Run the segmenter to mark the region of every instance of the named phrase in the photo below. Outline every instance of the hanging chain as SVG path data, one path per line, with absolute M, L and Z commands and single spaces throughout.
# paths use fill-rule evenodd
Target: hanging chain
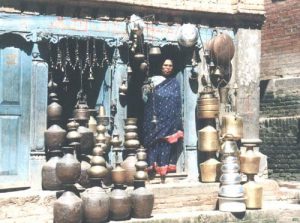
M 105 45 L 105 42 L 103 42 L 103 58 L 101 64 L 102 69 L 104 66 L 108 64 L 109 60 L 108 59 L 107 53 Z
M 62 53 L 60 47 L 60 42 L 58 42 L 57 47 L 57 56 L 56 67 L 57 71 L 59 68 L 61 71 L 62 67 Z
M 73 70 L 75 70 L 77 66 L 81 65 L 80 64 L 80 60 L 79 47 L 78 39 L 76 39 L 75 48 L 75 62 L 73 68 Z

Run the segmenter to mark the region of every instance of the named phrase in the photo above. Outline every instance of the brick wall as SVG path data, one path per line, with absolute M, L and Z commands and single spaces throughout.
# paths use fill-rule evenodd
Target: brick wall
M 300 22 L 300 0 L 265 0 L 266 19 L 262 29 L 262 42 L 261 75 L 261 79 L 269 79 L 281 77 L 300 75 Z
M 268 156 L 268 163 L 269 177 L 278 179 L 289 180 L 300 180 L 300 115 L 300 66 L 300 1 L 298 0 L 265 0 L 266 19 L 262 29 L 261 51 L 261 92 L 260 115 L 260 137 L 263 142 L 260 148 L 261 152 Z
M 261 98 L 260 111 L 260 137 L 263 142 L 260 148 L 261 152 L 268 156 L 268 169 L 269 177 L 272 178 L 286 180 L 300 180 L 300 101 L 300 78 L 282 78 L 280 79 L 275 79 L 264 82 L 262 89 L 264 92 Z

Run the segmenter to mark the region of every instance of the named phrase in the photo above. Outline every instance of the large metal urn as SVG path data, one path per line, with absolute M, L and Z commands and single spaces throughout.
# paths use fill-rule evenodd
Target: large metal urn
M 84 126 L 79 126 L 77 130 L 81 135 L 80 140 L 80 153 L 83 154 L 91 154 L 92 152 L 92 150 L 95 144 L 95 140 L 94 133 L 88 128 Z
M 154 202 L 154 194 L 150 190 L 145 187 L 145 185 L 144 181 L 136 181 L 135 184 L 135 190 L 131 193 L 132 205 L 132 213 L 133 217 L 138 218 L 150 218 L 152 213 Z
M 61 158 L 61 152 L 59 151 L 51 151 L 50 154 L 51 158 L 43 165 L 42 170 L 42 186 L 43 190 L 57 190 L 62 189 L 62 184 L 60 180 L 58 178 L 56 174 L 56 167 L 57 163 Z
M 134 185 L 133 184 L 134 178 L 135 172 L 136 174 L 136 169 L 135 165 L 137 161 L 136 154 L 134 153 L 130 153 L 125 160 L 121 163 L 121 167 L 126 170 L 126 184 L 130 186 Z
M 50 96 L 52 102 L 48 105 L 47 110 L 47 114 L 48 120 L 55 121 L 59 121 L 61 119 L 62 113 L 62 106 L 59 104 L 58 103 L 57 95 L 55 93 L 51 93 Z
M 122 185 L 120 185 L 116 184 L 110 195 L 110 218 L 113 220 L 125 220 L 129 218 L 130 217 L 131 209 L 131 198 L 128 194 L 124 189 Z
M 81 223 L 82 221 L 82 200 L 71 191 L 65 191 L 59 198 L 59 199 L 54 202 L 54 206 L 53 210 L 54 216 L 54 223 Z
M 197 102 L 197 117 L 200 119 L 213 119 L 217 117 L 218 117 L 219 111 L 219 101 L 217 97 L 215 95 L 214 91 L 211 87 L 207 87 L 201 92 L 200 93 Z
M 79 161 L 75 158 L 74 153 L 74 148 L 72 147 L 63 147 L 64 155 L 57 163 L 56 168 L 56 174 L 59 180 L 64 184 L 75 184 L 77 181 L 80 175 L 81 171 L 81 166 Z
M 90 113 L 89 108 L 85 100 L 81 100 L 83 101 L 78 101 L 77 105 L 76 105 L 74 110 L 73 112 L 73 116 L 75 120 L 80 121 L 88 122 L 88 121 L 90 117 Z
M 44 132 L 45 142 L 46 151 L 50 151 L 61 150 L 61 148 L 64 144 L 65 143 L 65 139 L 67 132 L 59 126 L 55 124 L 53 125 L 52 125 Z

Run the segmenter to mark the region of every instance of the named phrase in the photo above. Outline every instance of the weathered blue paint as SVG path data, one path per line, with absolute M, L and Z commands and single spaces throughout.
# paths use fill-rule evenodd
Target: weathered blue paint
M 196 124 L 195 114 L 197 99 L 197 91 L 196 93 L 192 91 L 189 79 L 191 72 L 192 67 L 187 64 L 184 70 L 183 81 L 184 96 L 183 107 L 184 129 L 184 149 L 186 154 L 185 159 L 186 166 L 187 172 L 189 177 L 193 177 L 198 176 L 197 159 L 197 151 L 196 147 L 197 143 Z
M 32 65 L 31 86 L 31 100 L 32 102 L 30 115 L 31 113 L 30 135 L 31 133 L 30 142 L 31 140 L 30 146 L 32 151 L 44 152 L 44 132 L 47 127 L 47 96 L 48 90 L 47 92 L 48 70 L 48 64 L 42 60 L 39 56 L 38 44 L 36 42 L 32 51 L 33 59 Z
M 0 48 L 0 189 L 9 187 L 24 186 L 28 185 L 29 169 L 30 135 L 30 121 L 31 91 L 31 56 L 25 53 L 22 49 L 12 46 Z

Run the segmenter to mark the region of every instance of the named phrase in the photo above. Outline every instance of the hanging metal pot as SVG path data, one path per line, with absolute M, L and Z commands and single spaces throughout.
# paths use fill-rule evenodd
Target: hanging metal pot
M 202 129 L 198 131 L 198 150 L 200 151 L 207 152 L 211 152 L 220 150 L 220 146 L 218 134 L 217 130 L 213 127 L 209 125 Z
M 224 33 L 217 35 L 214 39 L 212 47 L 212 53 L 213 59 L 216 65 L 228 65 L 233 57 L 234 55 L 235 49 L 234 44 L 232 39 L 228 34 Z
M 192 24 L 188 23 L 189 24 L 183 24 L 179 29 L 179 31 L 177 35 L 177 40 L 180 45 L 184 47 L 193 47 L 197 43 L 198 37 L 198 30 L 196 26 Z
M 201 92 L 200 93 L 197 102 L 197 117 L 200 119 L 212 119 L 218 117 L 219 111 L 219 101 L 217 97 L 215 97 L 214 92 L 214 91 L 211 87 L 207 87 Z
M 240 140 L 243 136 L 243 121 L 241 117 L 237 115 L 227 115 L 222 117 L 222 122 L 221 133 L 223 137 L 229 137 L 234 139 L 235 140 Z
M 75 108 L 73 112 L 74 119 L 78 121 L 82 121 L 87 122 L 89 119 L 90 115 L 89 108 L 85 101 L 81 102 L 77 102 L 79 103 L 75 106 Z

